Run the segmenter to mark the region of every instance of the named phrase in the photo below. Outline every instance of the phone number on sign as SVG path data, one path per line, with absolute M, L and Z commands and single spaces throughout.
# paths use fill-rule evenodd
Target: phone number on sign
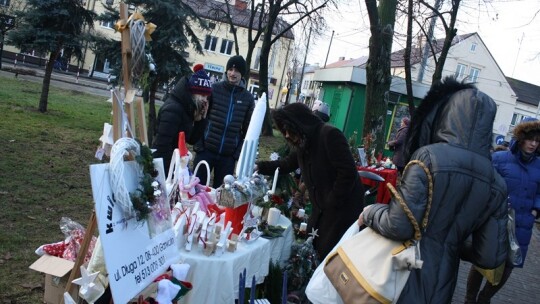
M 139 272 L 135 274 L 134 279 L 137 284 L 141 283 L 142 280 L 144 280 L 149 277 L 162 266 L 165 264 L 165 256 L 161 256 L 157 260 L 150 263 L 146 266 L 142 268 Z

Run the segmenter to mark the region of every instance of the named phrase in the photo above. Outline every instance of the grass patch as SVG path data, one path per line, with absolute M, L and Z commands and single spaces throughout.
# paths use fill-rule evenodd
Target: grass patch
M 0 214 L 0 293 L 1 303 L 41 303 L 43 295 L 43 276 L 27 268 L 39 257 L 33 252 L 41 245 L 60 241 L 64 238 L 59 227 L 60 219 L 65 216 L 81 224 L 86 225 L 93 209 L 93 202 L 89 172 L 89 165 L 100 162 L 94 156 L 102 131 L 104 122 L 111 122 L 111 104 L 103 97 L 50 87 L 48 113 L 41 113 L 37 110 L 41 91 L 41 83 L 32 82 L 0 76 L 0 112 L 3 116 L 0 120 L 0 201 L 3 210 Z M 277 151 L 284 141 L 280 134 L 274 137 L 261 137 L 260 142 L 260 157 L 266 160 L 272 151 Z

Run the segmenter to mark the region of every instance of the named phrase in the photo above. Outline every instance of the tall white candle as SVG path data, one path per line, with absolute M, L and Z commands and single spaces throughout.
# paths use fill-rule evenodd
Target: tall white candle
M 304 222 L 300 224 L 299 231 L 305 232 L 307 229 L 307 223 Z
M 236 177 L 240 180 L 251 175 L 251 171 L 255 162 L 256 154 L 256 150 L 266 111 L 266 104 L 267 102 L 265 93 L 256 102 L 246 134 L 240 155 L 239 161 L 237 163 L 235 170 Z
M 303 209 L 299 209 L 297 212 L 297 217 L 302 218 L 303 218 L 305 214 L 305 210 Z
M 267 222 L 268 222 L 268 225 L 273 226 L 277 225 L 278 222 L 280 218 L 281 213 L 280 210 L 274 207 L 273 207 L 269 209 L 269 210 Z
M 272 187 L 270 191 L 270 194 L 275 194 L 279 172 L 279 168 L 280 167 L 276 168 L 274 176 L 273 181 Z

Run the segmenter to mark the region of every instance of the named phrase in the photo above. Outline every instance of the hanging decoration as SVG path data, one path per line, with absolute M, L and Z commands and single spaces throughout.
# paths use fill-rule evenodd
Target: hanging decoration
M 111 177 L 110 181 L 112 190 L 126 217 L 136 216 L 137 220 L 146 220 L 153 211 L 156 217 L 167 217 L 169 213 L 163 207 L 161 201 L 165 201 L 165 194 L 160 183 L 157 179 L 158 173 L 154 166 L 151 150 L 146 146 L 133 139 L 127 137 L 123 137 L 114 144 L 111 150 L 110 171 Z M 129 193 L 124 181 L 124 156 L 136 160 L 138 165 L 139 185 L 134 192 Z

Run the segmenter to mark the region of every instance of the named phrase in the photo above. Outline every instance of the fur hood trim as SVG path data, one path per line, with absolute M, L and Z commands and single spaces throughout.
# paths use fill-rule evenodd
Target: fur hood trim
M 405 161 L 409 161 L 416 150 L 427 145 L 439 143 L 445 143 L 461 147 L 489 157 L 491 144 L 492 128 L 496 112 L 496 105 L 490 97 L 480 91 L 472 84 L 460 82 L 451 77 L 447 77 L 442 81 L 433 85 L 430 90 L 415 111 L 409 127 L 409 132 L 404 151 Z
M 532 133 L 536 133 L 540 136 L 540 121 L 535 119 L 529 119 L 531 120 L 523 121 L 516 126 L 513 131 L 514 135 L 518 141 L 521 140 L 525 139 L 526 136 Z

